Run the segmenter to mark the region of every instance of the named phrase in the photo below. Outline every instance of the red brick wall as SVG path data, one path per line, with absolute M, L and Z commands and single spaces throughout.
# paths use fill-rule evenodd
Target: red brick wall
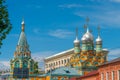
M 87 77 L 80 79 L 76 79 L 79 80 L 98 80 L 99 76 L 100 75 L 95 75 L 93 76 Z
M 109 64 L 102 66 L 100 66 L 98 70 L 99 74 L 99 76 L 100 80 L 101 80 L 101 75 L 103 72 L 104 78 L 104 80 L 107 80 L 106 77 L 107 71 L 108 73 L 108 80 L 113 80 L 112 79 L 112 73 L 114 70 L 114 80 L 118 80 L 118 70 L 120 70 L 120 62 L 116 62 L 114 63 Z

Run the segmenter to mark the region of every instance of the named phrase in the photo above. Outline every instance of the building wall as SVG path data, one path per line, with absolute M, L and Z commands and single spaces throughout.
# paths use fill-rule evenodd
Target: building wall
M 104 65 L 99 67 L 99 71 L 98 69 L 100 75 L 99 76 L 100 80 L 120 80 L 120 60 L 119 62 L 115 62 L 110 64 Z
M 70 59 L 73 54 L 73 50 L 69 52 L 67 52 L 63 54 L 58 55 L 44 60 L 45 64 L 45 72 L 47 72 L 51 69 L 59 68 L 60 67 L 65 66 L 69 63 Z
M 99 75 L 92 75 L 94 76 L 84 77 L 86 78 L 76 79 L 77 80 L 99 80 Z

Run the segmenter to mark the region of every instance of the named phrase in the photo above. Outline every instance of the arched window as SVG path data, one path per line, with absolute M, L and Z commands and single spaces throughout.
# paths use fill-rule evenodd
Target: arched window
M 19 61 L 16 61 L 15 64 L 15 68 L 19 68 L 20 66 L 20 65 Z
M 69 62 L 69 59 L 67 59 L 67 62 Z
M 56 62 L 56 67 L 58 64 L 58 62 Z
M 66 63 L 66 59 L 65 58 L 64 63 Z
M 60 62 L 59 60 L 59 64 L 60 66 Z
M 63 65 L 63 61 L 62 59 L 62 63 Z
M 28 66 L 28 62 L 27 61 L 23 61 L 23 68 L 27 68 Z

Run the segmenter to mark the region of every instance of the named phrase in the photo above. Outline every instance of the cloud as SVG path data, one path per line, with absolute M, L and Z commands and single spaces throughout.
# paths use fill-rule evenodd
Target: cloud
M 5 70 L 9 70 L 10 68 L 10 62 L 8 61 L 0 61 L 0 71 L 3 70 L 4 71 Z
M 57 52 L 55 51 L 40 51 L 42 52 L 38 52 L 32 53 L 32 57 L 35 61 L 39 62 L 43 62 L 44 58 L 45 58 L 49 56 L 54 54 L 55 53 Z
M 60 5 L 57 7 L 64 8 L 75 8 L 84 7 L 82 5 L 78 4 L 63 4 L 65 5 Z
M 92 23 L 93 21 L 95 25 L 98 24 L 106 25 L 112 27 L 119 27 L 120 23 L 119 21 L 120 19 L 120 14 L 119 16 L 120 12 L 119 9 L 114 7 L 115 6 L 106 7 L 108 6 L 98 6 L 94 5 L 94 7 L 92 6 L 89 7 L 89 10 L 91 10 L 91 12 L 87 10 L 83 11 L 77 11 L 73 13 L 73 14 L 82 18 L 86 18 L 86 16 L 90 16 L 89 17 Z
M 111 2 L 115 2 L 120 3 L 120 0 L 110 0 Z
M 40 29 L 36 28 L 34 30 L 33 28 L 33 32 L 36 34 L 39 34 L 40 33 Z
M 32 59 L 33 59 L 38 62 L 39 68 L 40 68 L 44 70 L 44 59 L 47 57 L 52 55 L 56 53 L 56 51 L 41 51 L 43 52 L 38 52 L 32 53 Z
M 118 49 L 114 49 L 110 50 L 109 54 L 108 55 L 108 59 L 110 60 L 120 57 L 120 48 L 116 48 Z
M 10 61 L 0 61 L 0 63 L 1 63 L 6 66 L 9 67 L 10 65 Z
M 49 34 L 51 36 L 59 38 L 65 38 L 69 37 L 74 33 L 66 30 L 58 29 L 54 31 L 50 31 Z

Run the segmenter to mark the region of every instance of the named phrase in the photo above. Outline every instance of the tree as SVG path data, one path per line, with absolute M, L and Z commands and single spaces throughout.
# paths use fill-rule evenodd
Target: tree
M 5 0 L 0 0 L 0 49 L 2 45 L 2 41 L 6 38 L 7 35 L 10 31 L 12 27 L 12 26 L 8 17 L 9 17 L 8 14 L 8 12 L 7 7 L 5 3 L 6 3 Z
M 40 73 L 38 71 L 38 62 L 35 62 L 34 65 L 34 73 L 36 74 Z

